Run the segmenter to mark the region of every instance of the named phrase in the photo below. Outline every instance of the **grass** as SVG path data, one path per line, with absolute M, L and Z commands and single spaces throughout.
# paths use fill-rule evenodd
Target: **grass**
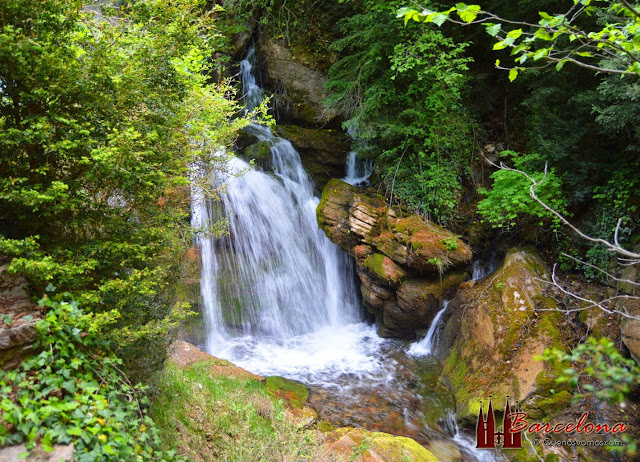
M 152 414 L 161 432 L 163 439 L 168 445 L 190 460 L 198 462 L 221 461 L 255 462 L 268 461 L 290 461 L 329 462 L 342 460 L 326 452 L 322 445 L 322 435 L 317 431 L 300 430 L 285 418 L 285 408 L 281 401 L 270 398 L 263 383 L 255 380 L 242 380 L 231 377 L 213 377 L 207 363 L 198 363 L 183 369 L 171 364 L 168 365 L 160 382 L 158 394 L 153 405 Z

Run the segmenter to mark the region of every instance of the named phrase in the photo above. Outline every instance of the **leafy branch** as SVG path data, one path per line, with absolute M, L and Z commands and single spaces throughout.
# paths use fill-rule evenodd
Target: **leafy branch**
M 418 6 L 419 10 L 408 7 L 398 9 L 397 16 L 404 19 L 405 25 L 410 21 L 433 23 L 439 26 L 447 22 L 463 26 L 482 24 L 488 34 L 495 38 L 493 50 L 510 49 L 515 62 L 514 66 L 504 66 L 496 59 L 496 68 L 509 70 L 509 80 L 514 81 L 521 70 L 554 66 L 559 71 L 567 62 L 597 72 L 625 75 L 640 75 L 640 15 L 638 7 L 625 0 L 620 1 L 604 0 L 574 0 L 573 4 L 565 13 L 553 14 L 539 12 L 540 19 L 537 24 L 518 20 L 510 20 L 484 10 L 478 5 L 457 4 L 448 10 L 439 12 Z M 598 17 L 605 23 L 604 27 L 591 28 L 583 25 L 585 17 Z

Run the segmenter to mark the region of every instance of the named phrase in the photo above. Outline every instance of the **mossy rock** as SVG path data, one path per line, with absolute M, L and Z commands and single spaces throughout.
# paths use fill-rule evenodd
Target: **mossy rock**
M 546 391 L 540 389 L 546 375 L 553 378 L 556 374 L 551 365 L 535 360 L 548 347 L 564 348 L 561 312 L 547 310 L 557 307 L 555 301 L 545 295 L 540 279 L 548 278 L 548 270 L 537 254 L 531 249 L 516 248 L 507 253 L 503 264 L 492 277 L 485 280 L 464 283 L 449 305 L 451 316 L 441 334 L 441 356 L 443 360 L 443 372 L 455 390 L 459 418 L 470 424 L 474 422 L 478 411 L 480 400 L 486 400 L 492 394 L 494 404 L 503 407 L 508 394 L 514 400 L 522 401 L 527 397 L 529 402 L 537 396 L 549 398 L 550 385 Z M 559 394 L 553 403 L 541 402 L 546 408 L 533 404 L 539 415 L 546 414 L 549 405 L 568 406 L 565 393 Z M 560 392 L 562 387 L 556 387 L 556 391 Z
M 291 407 L 300 409 L 304 407 L 309 395 L 309 389 L 304 385 L 296 381 L 277 376 L 271 376 L 266 378 L 266 382 L 265 383 L 268 394 L 278 399 L 282 399 L 285 403 Z
M 365 258 L 363 264 L 365 268 L 381 280 L 390 286 L 395 287 L 406 277 L 406 272 L 392 260 L 386 256 L 378 253 L 375 253 Z
M 271 145 L 270 141 L 260 141 L 246 147 L 244 151 L 244 157 L 248 160 L 252 160 L 261 168 L 266 171 L 271 171 L 273 168 Z
M 439 462 L 434 455 L 411 438 L 396 436 L 380 432 L 372 432 L 358 428 L 343 427 L 327 434 L 326 439 L 330 444 L 329 448 L 348 457 L 350 461 L 357 462 L 377 461 L 382 460 L 386 462 Z

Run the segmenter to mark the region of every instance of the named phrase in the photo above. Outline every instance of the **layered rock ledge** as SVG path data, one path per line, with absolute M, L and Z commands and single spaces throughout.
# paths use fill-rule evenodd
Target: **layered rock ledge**
M 325 187 L 317 211 L 318 223 L 330 240 L 355 257 L 357 273 L 362 283 L 361 290 L 365 307 L 376 317 L 379 333 L 383 337 L 415 339 L 416 332 L 427 328 L 444 300 L 452 297 L 458 287 L 465 279 L 464 266 L 472 260 L 471 248 L 455 234 L 431 222 L 414 215 L 403 215 L 386 205 L 383 197 L 370 190 L 363 191 L 337 179 L 331 179 Z

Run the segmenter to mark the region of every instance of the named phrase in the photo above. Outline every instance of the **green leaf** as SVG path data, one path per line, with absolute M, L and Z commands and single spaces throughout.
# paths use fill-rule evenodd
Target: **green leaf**
M 508 32 L 507 34 L 507 38 L 513 38 L 513 40 L 517 40 L 523 33 L 523 30 L 519 28 L 520 29 L 515 29 Z
M 555 67 L 557 71 L 560 71 L 563 67 L 566 62 L 567 61 L 563 61 L 565 60 L 558 62 Z
M 489 35 L 494 37 L 500 32 L 502 24 L 501 23 L 497 23 L 495 24 L 487 24 L 486 27 L 486 31 Z
M 511 82 L 512 82 L 517 78 L 518 74 L 518 68 L 513 68 L 509 71 L 509 75 L 508 77 L 510 81 Z
M 475 20 L 481 10 L 480 5 L 472 5 L 457 4 L 456 7 L 458 16 L 465 22 L 469 23 Z M 464 5 L 464 8 L 460 8 L 460 5 Z

